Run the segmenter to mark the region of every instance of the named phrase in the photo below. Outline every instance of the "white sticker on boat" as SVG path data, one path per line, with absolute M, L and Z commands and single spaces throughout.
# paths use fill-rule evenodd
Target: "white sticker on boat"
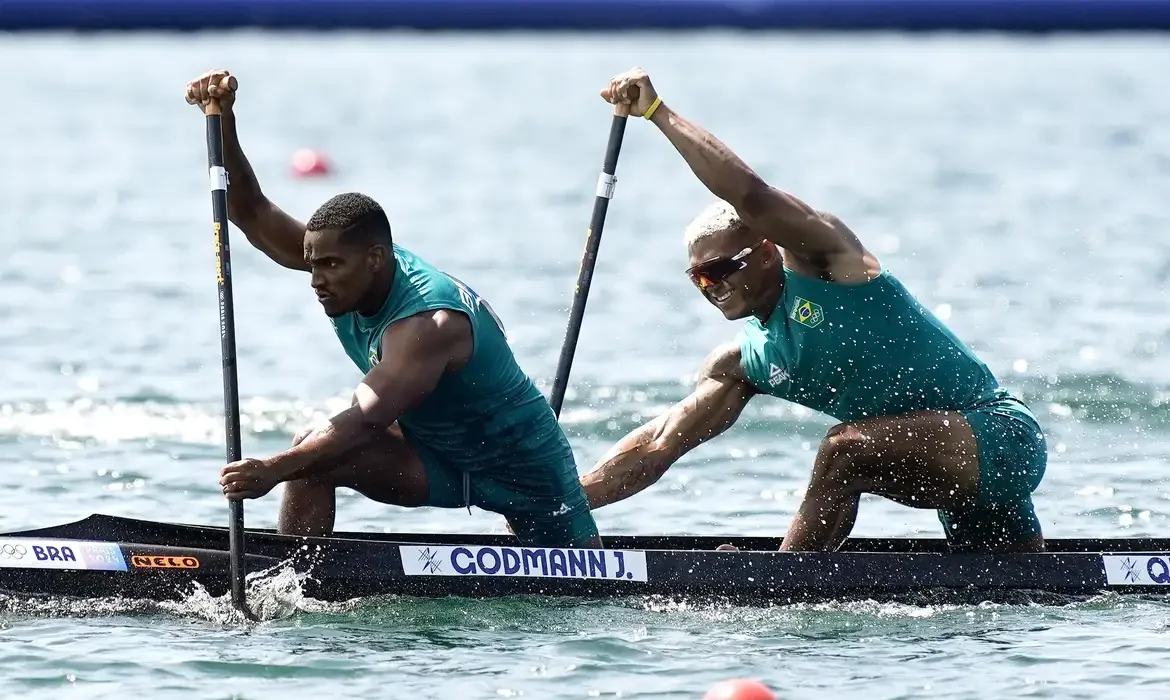
M 119 546 L 113 543 L 72 540 L 60 540 L 0 537 L 0 568 L 128 571 L 126 562 Z
M 641 551 L 567 548 L 538 548 L 498 546 L 443 546 L 399 545 L 404 573 L 409 576 L 485 576 L 620 580 L 647 582 L 647 574 L 645 553 Z
M 1112 554 L 1102 556 L 1107 585 L 1127 585 L 1170 586 L 1170 554 Z

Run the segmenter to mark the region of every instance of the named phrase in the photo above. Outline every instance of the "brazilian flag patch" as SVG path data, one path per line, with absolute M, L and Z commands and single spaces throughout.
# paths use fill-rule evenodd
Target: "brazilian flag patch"
M 824 319 L 823 309 L 819 304 L 797 297 L 795 300 L 790 317 L 797 322 L 809 328 L 814 328 L 820 325 Z

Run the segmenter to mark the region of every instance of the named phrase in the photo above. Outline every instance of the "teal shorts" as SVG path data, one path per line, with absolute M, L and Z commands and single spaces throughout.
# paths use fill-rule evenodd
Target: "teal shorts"
M 428 506 L 444 508 L 461 508 L 473 506 L 505 516 L 521 544 L 530 546 L 561 547 L 581 546 L 599 534 L 572 457 L 553 460 L 542 466 L 511 470 L 465 472 L 446 465 L 427 449 L 415 444 L 416 449 L 426 469 L 429 487 Z
M 1031 539 L 1043 533 L 1035 512 L 1031 496 L 1043 478 L 1047 462 L 1047 444 L 1042 430 L 1030 410 L 1020 400 L 1006 396 L 963 412 L 976 437 L 979 449 L 980 483 L 977 501 L 972 507 L 959 510 L 941 510 L 938 515 L 953 550 L 960 551 L 993 551 Z

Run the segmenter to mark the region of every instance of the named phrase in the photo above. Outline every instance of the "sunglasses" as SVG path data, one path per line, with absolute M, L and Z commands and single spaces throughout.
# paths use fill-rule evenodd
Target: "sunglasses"
M 724 257 L 706 261 L 693 266 L 687 269 L 686 273 L 694 284 L 702 290 L 720 283 L 736 272 L 745 268 L 747 264 L 746 258 L 766 241 L 761 240 L 755 244 L 742 250 L 731 257 Z

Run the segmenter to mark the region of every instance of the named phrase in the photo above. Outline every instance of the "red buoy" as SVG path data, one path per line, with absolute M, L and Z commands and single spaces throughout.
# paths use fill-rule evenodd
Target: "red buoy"
M 301 177 L 310 176 L 321 176 L 329 173 L 331 169 L 327 160 L 323 154 L 313 149 L 305 148 L 295 151 L 292 160 L 292 169 L 294 174 Z
M 776 700 L 774 693 L 765 685 L 757 681 L 749 679 L 730 679 L 715 684 L 707 692 L 703 700 Z

